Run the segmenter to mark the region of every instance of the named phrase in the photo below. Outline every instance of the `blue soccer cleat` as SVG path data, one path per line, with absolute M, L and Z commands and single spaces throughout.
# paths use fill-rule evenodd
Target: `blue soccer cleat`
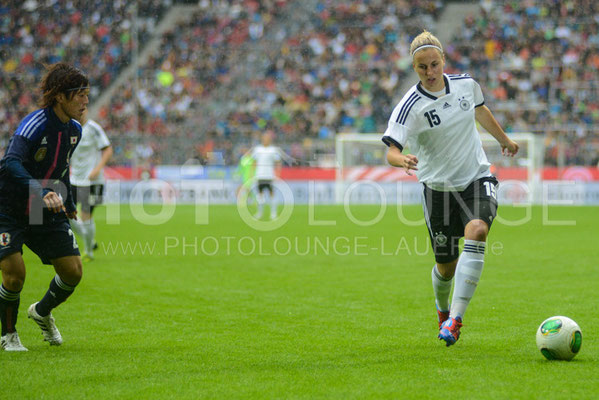
M 450 346 L 456 343 L 459 338 L 460 334 L 460 329 L 462 326 L 462 320 L 460 316 L 456 318 L 448 318 L 442 325 L 438 337 L 440 340 L 444 340 L 446 342 L 446 346 Z

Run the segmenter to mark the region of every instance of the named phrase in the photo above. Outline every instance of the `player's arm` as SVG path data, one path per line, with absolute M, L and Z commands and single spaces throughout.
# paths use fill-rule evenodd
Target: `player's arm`
M 101 149 L 101 158 L 99 162 L 89 174 L 88 179 L 92 180 L 96 179 L 102 170 L 113 155 L 113 149 L 111 145 L 109 145 Z
M 478 123 L 498 141 L 501 146 L 503 155 L 509 156 L 513 156 L 519 151 L 519 145 L 507 136 L 487 106 L 484 104 L 475 108 L 475 118 Z
M 403 154 L 401 149 L 394 145 L 390 145 L 387 152 L 387 160 L 389 164 L 395 167 L 404 168 L 408 175 L 412 175 L 411 171 L 414 170 L 414 171 L 418 170 L 417 166 L 418 160 L 416 156 L 411 154 Z
M 7 173 L 12 180 L 17 185 L 27 188 L 30 194 L 35 195 L 38 199 L 42 199 L 46 207 L 56 213 L 62 211 L 64 208 L 61 198 L 55 192 L 49 189 L 44 189 L 38 181 L 32 177 L 23 165 L 23 161 L 26 159 L 32 145 L 31 140 L 19 135 L 15 135 L 10 143 L 9 147 L 6 152 L 6 158 L 4 162 L 4 166 Z
M 296 160 L 292 157 L 289 155 L 279 147 L 277 147 L 277 153 L 278 153 L 281 160 L 282 160 L 289 164 L 287 165 L 292 165 L 296 164 Z
M 77 219 L 77 210 L 73 200 L 72 190 L 72 186 L 70 182 L 70 174 L 67 172 L 62 180 L 62 181 L 65 186 L 67 191 L 67 195 L 64 206 L 64 210 L 68 218 L 73 219 Z
M 381 140 L 389 147 L 386 155 L 387 161 L 390 165 L 395 167 L 404 168 L 408 175 L 412 175 L 412 171 L 417 171 L 418 158 L 412 154 L 403 154 L 403 143 L 405 143 L 413 120 L 413 113 L 406 114 L 406 121 L 399 122 L 398 114 L 404 111 L 405 107 L 403 100 L 394 109 L 388 123 L 387 129 Z

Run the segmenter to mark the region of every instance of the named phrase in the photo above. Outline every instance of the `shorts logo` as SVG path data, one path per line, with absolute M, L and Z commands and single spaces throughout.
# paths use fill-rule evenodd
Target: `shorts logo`
M 77 143 L 77 136 L 71 136 L 70 138 L 70 142 L 72 145 Z
M 447 244 L 447 237 L 441 232 L 439 232 L 434 234 L 434 240 L 437 246 L 443 246 Z
M 466 111 L 470 109 L 470 104 L 468 100 L 463 97 L 459 99 L 459 104 L 461 109 L 465 111 Z
M 9 245 L 10 243 L 11 237 L 9 233 L 7 232 L 5 232 L 0 234 L 0 245 L 5 246 Z
M 41 162 L 45 157 L 47 153 L 47 147 L 42 147 L 38 149 L 34 156 L 35 161 L 37 162 Z

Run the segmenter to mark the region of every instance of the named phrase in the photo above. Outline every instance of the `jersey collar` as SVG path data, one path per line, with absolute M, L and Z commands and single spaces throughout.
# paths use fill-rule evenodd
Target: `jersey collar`
M 439 99 L 437 97 L 432 95 L 423 88 L 421 82 L 418 82 L 417 86 L 417 90 L 422 94 L 427 97 L 431 99 L 435 100 Z M 446 95 L 450 93 L 449 81 L 445 75 L 443 73 L 443 77 L 445 84 Z
M 71 120 L 70 120 L 65 123 L 61 121 L 53 110 L 52 107 L 48 107 L 47 110 L 47 114 L 50 120 L 54 125 L 60 129 L 66 129 L 69 125 Z

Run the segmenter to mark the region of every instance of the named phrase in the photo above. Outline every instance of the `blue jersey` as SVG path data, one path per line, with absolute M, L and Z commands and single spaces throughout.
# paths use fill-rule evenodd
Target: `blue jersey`
M 71 212 L 76 209 L 72 199 L 69 171 L 69 162 L 72 153 L 80 141 L 82 129 L 80 123 L 72 119 L 63 124 L 51 108 L 45 108 L 33 112 L 24 118 L 10 140 L 4 157 L 0 161 L 0 213 L 17 217 L 27 216 L 34 204 L 41 205 L 41 198 L 50 191 L 55 191 L 61 196 L 67 212 Z

